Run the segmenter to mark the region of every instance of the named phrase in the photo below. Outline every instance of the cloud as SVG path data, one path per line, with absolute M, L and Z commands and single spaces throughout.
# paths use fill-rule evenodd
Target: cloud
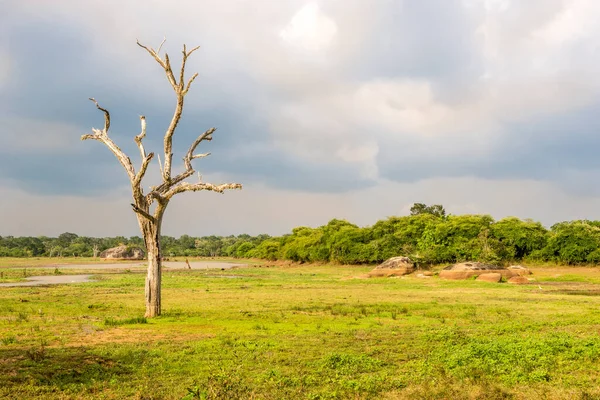
M 321 12 L 318 2 L 313 2 L 305 5 L 295 14 L 289 23 L 280 33 L 281 38 L 288 44 L 293 47 L 312 52 L 323 50 L 330 46 L 337 33 L 337 24 Z
M 201 73 L 187 99 L 184 115 L 175 138 L 175 156 L 178 160 L 194 138 L 212 125 L 219 128 L 214 141 L 204 147 L 214 155 L 198 162 L 198 169 L 205 175 L 225 174 L 252 187 L 289 194 L 307 193 L 329 199 L 362 191 L 392 189 L 401 184 L 414 191 L 418 183 L 466 179 L 502 182 L 529 185 L 533 182 L 584 197 L 597 195 L 590 182 L 600 167 L 596 156 L 600 91 L 598 39 L 600 6 L 592 0 L 533 0 L 525 2 L 502 0 L 463 0 L 404 2 L 389 0 L 293 0 L 259 3 L 242 0 L 179 1 L 177 8 L 165 2 L 55 1 L 34 0 L 9 3 L 0 19 L 0 39 L 1 178 L 7 190 L 22 190 L 42 196 L 64 194 L 91 197 L 121 185 L 125 179 L 113 156 L 98 143 L 80 143 L 79 135 L 102 123 L 102 117 L 86 98 L 93 96 L 112 112 L 111 137 L 137 161 L 133 136 L 139 132 L 138 115 L 145 114 L 148 120 L 147 149 L 161 150 L 163 133 L 171 118 L 175 98 L 159 66 L 135 44 L 135 38 L 156 47 L 166 35 L 165 48 L 178 68 L 180 43 L 202 46 L 189 62 L 188 71 Z M 332 201 L 322 213 L 332 215 L 337 208 Z M 445 199 L 442 188 L 430 191 Z M 494 208 L 492 199 L 481 198 Z

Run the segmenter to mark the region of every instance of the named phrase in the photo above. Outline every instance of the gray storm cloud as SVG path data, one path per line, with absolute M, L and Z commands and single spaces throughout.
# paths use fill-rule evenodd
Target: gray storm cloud
M 347 217 L 363 224 L 404 211 L 409 203 L 425 200 L 448 205 L 453 213 L 472 211 L 537 218 L 549 223 L 572 216 L 568 202 L 579 203 L 589 219 L 595 217 L 599 196 L 592 183 L 600 176 L 596 153 L 600 97 L 599 4 L 591 0 L 540 1 L 468 0 L 403 2 L 387 0 L 263 1 L 259 3 L 237 0 L 179 1 L 176 7 L 166 2 L 34 1 L 8 3 L 0 21 L 0 124 L 0 181 L 4 190 L 50 213 L 72 202 L 71 212 L 86 213 L 81 201 L 115 205 L 123 197 L 124 177 L 109 152 L 95 143 L 79 143 L 79 136 L 102 122 L 86 97 L 94 96 L 113 112 L 113 136 L 134 157 L 138 115 L 145 114 L 149 122 L 148 144 L 159 148 L 173 105 L 173 96 L 160 69 L 135 44 L 136 38 L 155 46 L 166 36 L 166 49 L 176 60 L 182 43 L 203 46 L 188 66 L 201 74 L 190 94 L 174 150 L 182 153 L 198 133 L 213 125 L 220 128 L 209 148 L 213 156 L 197 165 L 204 174 L 243 180 L 250 195 L 231 195 L 224 204 L 237 210 L 258 209 L 259 189 L 275 199 L 285 199 L 302 218 L 283 218 L 276 210 L 233 219 L 232 209 L 214 211 L 220 222 L 203 223 L 198 214 L 198 229 L 177 218 L 168 228 L 180 233 L 212 233 L 216 223 L 225 232 L 279 232 L 298 224 L 323 223 L 333 217 Z M 29 211 L 17 201 L 3 229 L 19 230 L 17 220 Z M 95 225 L 91 232 L 105 235 L 119 230 L 118 224 Z M 501 200 L 506 189 L 527 194 L 515 202 Z M 538 192 L 548 196 L 551 206 L 540 208 Z M 87 231 L 80 218 L 74 217 L 72 230 Z M 342 210 L 343 199 L 356 199 L 357 206 Z M 213 202 L 208 193 L 188 201 Z M 472 196 L 483 187 L 496 196 Z M 382 198 L 396 199 L 384 207 L 375 206 Z M 49 225 L 39 228 L 40 234 L 55 228 Z M 454 193 L 451 183 L 462 182 Z

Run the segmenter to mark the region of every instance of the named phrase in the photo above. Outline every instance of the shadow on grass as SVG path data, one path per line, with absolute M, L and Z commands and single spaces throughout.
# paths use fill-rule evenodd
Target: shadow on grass
M 132 374 L 132 366 L 124 366 L 117 360 L 96 355 L 83 348 L 48 348 L 40 345 L 33 348 L 5 349 L 0 349 L 0 388 L 9 390 L 13 393 L 20 391 L 46 386 L 61 390 L 71 387 L 90 387 L 117 378 L 122 381 L 124 377 Z

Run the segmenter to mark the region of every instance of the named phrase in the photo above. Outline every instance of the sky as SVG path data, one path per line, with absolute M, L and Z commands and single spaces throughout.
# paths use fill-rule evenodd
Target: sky
M 157 48 L 165 37 L 164 49 L 178 69 L 183 44 L 202 47 L 187 61 L 186 72 L 199 74 L 186 99 L 183 117 L 174 138 L 174 170 L 183 170 L 182 156 L 195 138 L 211 126 L 217 128 L 213 141 L 202 143 L 199 150 L 213 155 L 193 162 L 205 182 L 242 182 L 243 191 L 186 193 L 176 196 L 165 213 L 163 235 L 283 234 L 298 226 L 320 226 L 337 217 L 366 227 L 386 217 L 408 215 L 412 203 L 442 204 L 450 214 L 489 214 L 498 219 L 509 216 L 532 218 L 548 226 L 562 220 L 600 218 L 600 1 L 589 0 L 127 0 L 0 0 L 0 235 L 57 235 L 66 231 L 89 236 L 139 235 L 127 176 L 111 152 L 98 141 L 80 141 L 80 136 L 103 126 L 102 115 L 87 98 L 93 97 L 112 113 L 111 137 L 139 166 L 139 154 L 132 138 L 139 133 L 139 115 L 147 116 L 146 150 L 158 152 L 175 106 L 175 96 L 161 68 L 135 41 Z M 146 189 L 159 178 L 158 163 L 150 164 Z

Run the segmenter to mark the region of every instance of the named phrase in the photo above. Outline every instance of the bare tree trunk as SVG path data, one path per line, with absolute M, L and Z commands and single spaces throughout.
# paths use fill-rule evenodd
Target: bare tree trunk
M 145 317 L 154 317 L 161 314 L 161 274 L 162 264 L 160 246 L 157 235 L 156 236 L 147 241 L 148 261 L 148 267 L 145 285 L 146 311 Z
M 156 222 L 144 221 L 143 228 L 144 238 L 147 250 L 148 266 L 147 274 L 145 283 L 146 317 L 153 317 L 161 315 L 161 286 L 162 258 L 160 242 L 160 222 Z

